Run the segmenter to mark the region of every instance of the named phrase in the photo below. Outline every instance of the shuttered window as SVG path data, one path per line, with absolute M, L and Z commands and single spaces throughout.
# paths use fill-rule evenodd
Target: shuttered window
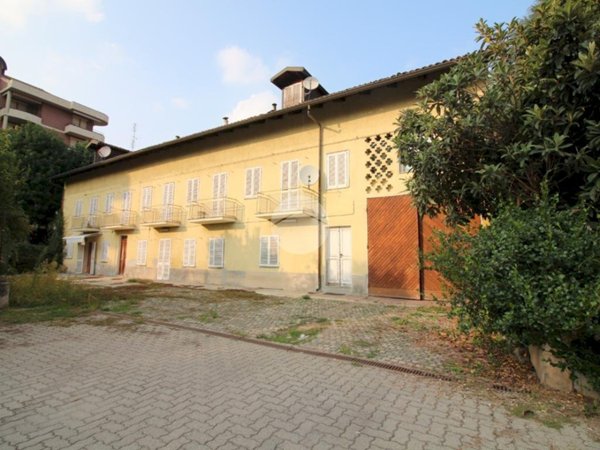
M 108 261 L 109 253 L 109 242 L 106 242 L 106 241 L 102 243 L 101 252 L 101 259 L 100 257 L 101 262 L 106 262 Z
M 198 178 L 193 178 L 195 179 L 189 179 L 187 182 L 187 204 L 192 204 L 198 202 L 199 180 Z
M 168 183 L 166 183 L 163 188 L 163 205 L 173 205 L 174 203 L 174 192 L 175 184 L 172 182 Z
M 186 267 L 195 267 L 196 263 L 196 239 L 184 239 L 183 266 Z
M 124 191 L 122 197 L 122 210 L 125 211 L 129 211 L 131 208 L 131 192 L 129 191 Z
M 75 245 L 72 241 L 68 240 L 66 241 L 65 250 L 65 258 L 67 258 L 69 259 L 73 257 L 73 253 L 74 245 Z
M 152 205 L 152 193 L 153 189 L 152 186 L 147 186 L 143 188 L 142 195 L 142 202 L 141 206 L 142 210 L 146 210 L 151 209 Z
M 136 264 L 142 266 L 146 265 L 147 255 L 147 240 L 138 240 L 137 245 L 137 253 Z
M 77 201 L 76 199 L 74 215 L 76 217 L 81 217 L 83 208 L 83 201 L 82 199 L 78 199 Z
M 209 238 L 209 268 L 222 268 L 224 265 L 224 238 Z
M 97 213 L 98 209 L 98 197 L 92 197 L 90 200 L 90 208 L 89 213 L 90 215 L 94 215 Z
M 349 183 L 348 152 L 346 151 L 327 154 L 327 187 L 330 189 L 343 188 L 348 187 Z
M 261 178 L 261 172 L 262 172 L 260 167 L 246 169 L 245 190 L 245 198 L 255 198 L 260 190 Z
M 267 267 L 279 267 L 279 236 L 275 235 L 271 235 L 269 236 L 260 236 L 260 266 Z
M 105 199 L 105 207 L 104 212 L 108 214 L 110 214 L 112 211 L 114 199 L 114 193 L 107 193 Z

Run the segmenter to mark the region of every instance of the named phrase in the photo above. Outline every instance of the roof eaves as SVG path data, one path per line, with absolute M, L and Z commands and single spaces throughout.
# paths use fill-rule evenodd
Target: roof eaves
M 56 175 L 55 178 L 62 178 L 86 172 L 117 163 L 122 160 L 137 157 L 210 136 L 232 131 L 238 128 L 245 128 L 249 125 L 263 123 L 267 120 L 281 117 L 304 109 L 308 106 L 314 106 L 382 87 L 407 80 L 412 78 L 448 68 L 456 64 L 464 56 L 460 56 L 455 58 L 444 60 L 440 62 L 404 72 L 400 72 L 394 75 L 359 85 L 310 100 L 300 104 L 254 116 L 239 121 L 213 128 L 172 140 L 167 141 L 132 152 Z

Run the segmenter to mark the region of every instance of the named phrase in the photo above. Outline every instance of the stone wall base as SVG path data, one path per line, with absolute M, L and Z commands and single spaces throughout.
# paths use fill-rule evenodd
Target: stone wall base
M 600 399 L 600 393 L 594 391 L 586 378 L 582 375 L 578 373 L 575 382 L 571 378 L 571 371 L 567 369 L 562 370 L 554 365 L 560 362 L 549 350 L 546 345 L 542 348 L 530 345 L 528 348 L 531 362 L 534 367 L 540 383 L 546 386 L 565 392 L 578 392 L 589 398 Z

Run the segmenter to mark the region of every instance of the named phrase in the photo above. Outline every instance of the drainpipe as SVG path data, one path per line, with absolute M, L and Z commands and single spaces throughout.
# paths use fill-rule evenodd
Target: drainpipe
M 322 239 L 323 232 L 322 227 L 322 202 L 323 180 L 322 174 L 323 160 L 323 125 L 311 114 L 311 105 L 307 105 L 307 117 L 315 123 L 319 128 L 318 151 L 318 171 L 319 175 L 318 180 L 318 204 L 317 208 L 318 232 L 318 282 L 317 291 L 322 291 L 322 262 L 323 258 Z

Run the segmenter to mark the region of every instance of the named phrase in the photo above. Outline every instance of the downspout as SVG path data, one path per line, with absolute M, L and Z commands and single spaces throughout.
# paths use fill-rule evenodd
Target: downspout
M 323 160 L 323 125 L 311 114 L 311 105 L 307 105 L 307 117 L 315 123 L 319 127 L 318 150 L 318 171 L 319 175 L 318 180 L 318 194 L 317 217 L 318 238 L 317 242 L 318 246 L 317 252 L 318 264 L 318 280 L 317 291 L 322 291 L 322 261 L 323 257 L 322 240 L 323 231 L 322 228 L 322 202 L 323 180 L 322 174 Z

